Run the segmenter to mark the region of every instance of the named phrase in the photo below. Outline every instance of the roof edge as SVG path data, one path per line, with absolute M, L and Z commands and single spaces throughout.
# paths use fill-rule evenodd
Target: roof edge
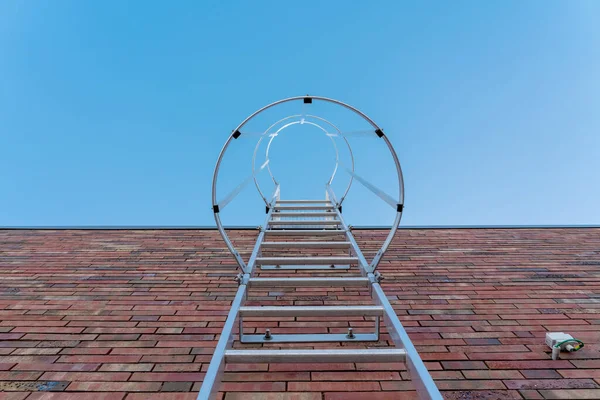
M 0 226 L 0 230 L 216 230 L 217 226 L 172 226 L 133 225 L 129 226 Z M 434 225 L 400 226 L 399 229 L 409 230 L 442 229 L 561 229 L 600 228 L 600 225 L 578 225 L 573 225 Z M 382 229 L 390 229 L 390 226 L 352 226 L 353 229 L 375 230 Z M 257 230 L 259 226 L 226 226 L 225 229 L 236 230 Z

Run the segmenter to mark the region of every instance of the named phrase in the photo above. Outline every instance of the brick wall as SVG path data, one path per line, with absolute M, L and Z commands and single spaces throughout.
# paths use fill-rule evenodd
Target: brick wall
M 109 231 L 79 230 L 0 230 L 0 399 L 195 399 L 235 291 L 235 264 L 216 231 L 172 230 L 131 230 Z M 385 277 L 382 286 L 446 399 L 600 398 L 600 281 L 600 229 L 545 229 L 492 229 L 400 230 L 379 269 Z M 415 396 L 404 365 L 348 364 L 326 365 L 229 365 L 222 386 L 224 400 L 247 399 L 395 399 Z M 358 289 L 328 288 L 252 290 L 249 304 L 306 305 L 369 304 L 368 293 Z M 271 328 L 271 332 L 344 332 L 350 323 L 357 333 L 372 326 L 370 320 L 342 317 L 326 320 L 315 318 L 246 319 L 245 328 L 249 333 Z M 564 331 L 587 342 L 584 349 L 553 362 L 543 341 L 545 331 Z M 367 230 L 354 232 L 366 254 L 374 254 L 386 231 Z M 235 231 L 231 235 L 246 257 L 253 246 L 257 231 Z M 389 338 L 384 332 L 378 346 L 387 346 Z M 260 276 L 280 276 L 276 270 Z

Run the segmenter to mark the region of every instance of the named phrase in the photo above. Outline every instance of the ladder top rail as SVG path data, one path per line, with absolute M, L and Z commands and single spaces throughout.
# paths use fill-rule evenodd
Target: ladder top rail
M 369 316 L 382 316 L 384 311 L 383 306 L 249 306 L 240 308 L 240 316 L 267 316 L 271 317 L 284 316 Z
M 402 349 L 387 349 L 374 348 L 370 349 L 343 349 L 295 350 L 229 350 L 225 352 L 225 358 L 226 362 L 237 363 L 339 363 L 352 362 L 379 363 L 404 362 L 406 358 L 406 352 Z

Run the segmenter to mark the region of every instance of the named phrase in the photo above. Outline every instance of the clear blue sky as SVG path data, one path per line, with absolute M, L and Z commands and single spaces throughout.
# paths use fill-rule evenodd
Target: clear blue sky
M 464 225 L 464 224 L 600 224 L 600 1 L 481 1 L 424 2 L 0 1 L 0 225 L 212 225 L 210 187 L 214 162 L 228 134 L 247 114 L 272 101 L 289 96 L 312 94 L 333 97 L 359 107 L 384 127 L 398 153 L 405 174 L 406 210 L 403 225 Z M 358 188 L 345 213 L 356 225 L 390 223 L 378 213 L 385 203 L 376 203 L 366 190 Z M 264 215 L 260 202 L 233 202 L 226 222 L 236 224 L 259 224 Z M 233 187 L 247 175 L 248 165 L 229 169 L 223 177 Z M 380 169 L 374 179 L 393 194 L 393 170 Z M 359 161 L 366 171 L 371 164 L 367 156 Z M 250 185 L 242 196 L 256 196 Z M 292 146 L 307 146 L 299 140 L 287 144 Z M 303 169 L 295 168 L 299 179 L 305 176 Z M 369 210 L 364 204 L 382 204 Z

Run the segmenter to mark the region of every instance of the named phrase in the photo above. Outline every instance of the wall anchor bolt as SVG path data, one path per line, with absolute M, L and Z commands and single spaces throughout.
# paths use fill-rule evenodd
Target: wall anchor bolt
M 350 339 L 354 339 L 355 337 L 354 333 L 353 332 L 353 328 L 349 327 L 351 328 L 348 328 L 348 332 L 346 336 L 346 337 Z

